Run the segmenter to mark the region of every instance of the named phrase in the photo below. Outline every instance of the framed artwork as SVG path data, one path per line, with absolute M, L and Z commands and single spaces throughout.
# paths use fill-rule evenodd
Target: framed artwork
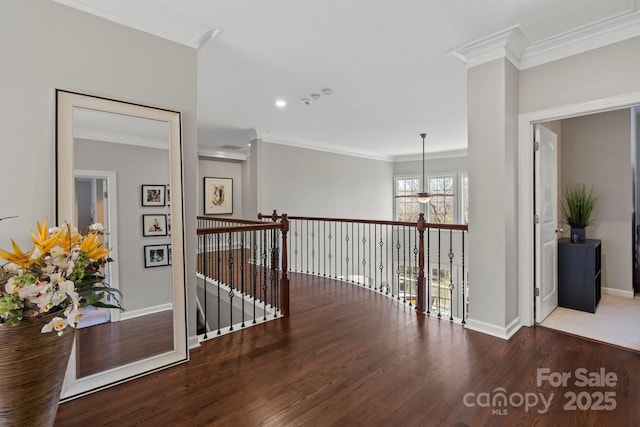
M 161 245 L 148 245 L 144 246 L 144 256 L 145 268 L 157 267 L 162 266 L 169 266 L 169 261 L 168 244 L 163 244 Z
M 168 233 L 167 219 L 167 215 L 163 214 L 142 214 L 143 222 L 143 236 L 147 237 L 150 236 L 166 236 Z
M 226 178 L 204 177 L 204 203 L 203 203 L 205 215 L 225 214 L 232 214 L 233 210 L 233 178 Z
M 166 187 L 166 195 L 165 197 L 166 205 L 169 206 L 171 205 L 171 198 L 170 189 L 170 185 L 167 184 Z
M 172 265 L 172 247 L 170 243 L 168 246 L 168 264 L 171 265 Z
M 166 185 L 142 185 L 141 190 L 142 206 L 165 206 L 166 189 Z
M 167 214 L 166 217 L 166 225 L 167 235 L 171 235 L 171 214 Z

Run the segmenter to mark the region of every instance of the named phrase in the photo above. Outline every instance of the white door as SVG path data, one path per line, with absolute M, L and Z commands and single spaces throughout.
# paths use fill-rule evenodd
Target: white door
M 557 135 L 542 125 L 536 125 L 534 139 L 539 148 L 535 151 L 535 196 L 536 224 L 535 228 L 536 238 L 536 318 L 537 322 L 541 322 L 558 306 L 557 275 L 557 244 L 558 232 L 557 179 Z

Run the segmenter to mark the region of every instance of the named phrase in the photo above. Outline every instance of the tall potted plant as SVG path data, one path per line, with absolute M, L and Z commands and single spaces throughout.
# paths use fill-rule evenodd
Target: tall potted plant
M 592 187 L 588 191 L 584 184 L 576 184 L 567 186 L 564 192 L 563 201 L 561 207 L 565 221 L 571 228 L 571 242 L 585 242 L 585 228 L 592 223 L 592 215 L 598 200 L 599 196 Z
M 47 228 L 46 219 L 43 224 L 37 223 L 37 233 L 31 233 L 33 247 L 25 253 L 16 242 L 12 241 L 12 251 L 0 250 L 0 257 L 8 261 L 0 270 L 0 376 L 0 425 L 21 426 L 51 426 L 54 422 L 67 363 L 73 342 L 74 332 L 80 316 L 79 309 L 88 305 L 121 309 L 118 299 L 114 304 L 103 303 L 105 295 L 114 295 L 117 290 L 109 287 L 104 283 L 103 266 L 112 259 L 108 258 L 109 250 L 102 242 L 101 235 L 105 233 L 101 224 L 95 224 L 82 234 L 70 226 Z

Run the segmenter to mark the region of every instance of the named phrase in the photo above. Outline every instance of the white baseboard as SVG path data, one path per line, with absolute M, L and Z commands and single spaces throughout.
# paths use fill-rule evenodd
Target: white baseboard
M 159 305 L 136 310 L 122 312 L 120 316 L 120 321 L 121 321 L 138 317 L 151 314 L 174 309 L 173 308 L 173 304 L 169 303 Z
M 197 335 L 195 336 L 189 336 L 188 344 L 189 346 L 189 350 L 191 350 L 197 348 L 201 346 L 198 336 Z
M 508 326 L 500 326 L 472 319 L 468 319 L 465 328 L 471 330 L 507 340 L 511 338 L 520 328 L 522 326 L 520 322 L 520 317 L 516 317 Z
M 603 295 L 610 295 L 620 297 L 633 299 L 634 297 L 634 292 L 631 290 L 622 290 L 613 288 L 603 287 L 601 289 Z

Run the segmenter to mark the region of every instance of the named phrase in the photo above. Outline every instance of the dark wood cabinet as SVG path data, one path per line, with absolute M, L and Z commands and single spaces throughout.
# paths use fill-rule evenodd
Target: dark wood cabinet
M 588 239 L 582 243 L 571 243 L 569 239 L 565 238 L 558 240 L 558 306 L 595 313 L 597 305 L 601 296 L 601 240 Z

